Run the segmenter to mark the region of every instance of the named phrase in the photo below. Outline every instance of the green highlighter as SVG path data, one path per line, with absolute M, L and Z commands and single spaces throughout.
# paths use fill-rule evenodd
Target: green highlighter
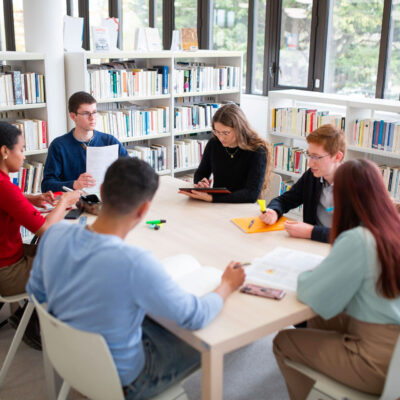
M 165 223 L 168 222 L 164 219 L 159 219 L 161 220 L 154 220 L 146 221 L 146 224 L 150 224 L 152 225 Z

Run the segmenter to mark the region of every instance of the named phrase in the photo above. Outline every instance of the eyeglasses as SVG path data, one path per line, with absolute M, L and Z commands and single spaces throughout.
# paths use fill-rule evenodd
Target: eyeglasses
M 80 115 L 84 117 L 89 119 L 89 118 L 93 116 L 94 117 L 98 116 L 97 115 L 97 109 L 96 111 L 90 112 L 76 112 L 77 115 Z
M 212 133 L 217 136 L 221 136 L 228 137 L 230 134 L 231 136 L 232 131 L 222 131 L 212 130 Z
M 322 156 L 312 155 L 311 155 L 307 152 L 306 151 L 305 155 L 307 159 L 310 159 L 314 161 L 318 161 L 326 157 L 330 155 L 328 154 Z

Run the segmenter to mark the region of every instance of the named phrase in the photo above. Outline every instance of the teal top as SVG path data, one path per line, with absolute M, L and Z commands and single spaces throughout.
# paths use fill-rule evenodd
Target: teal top
M 314 311 L 325 319 L 329 319 L 343 312 L 361 321 L 372 323 L 387 324 L 400 324 L 400 297 L 393 299 L 387 299 L 378 294 L 376 290 L 376 284 L 381 269 L 377 254 L 375 240 L 370 231 L 362 227 L 358 227 L 341 233 L 334 243 L 330 253 L 314 270 L 301 273 L 298 278 L 298 296 L 299 300 L 309 305 Z

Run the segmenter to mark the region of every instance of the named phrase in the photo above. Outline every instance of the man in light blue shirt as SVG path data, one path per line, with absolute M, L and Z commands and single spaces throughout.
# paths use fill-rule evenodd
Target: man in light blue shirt
M 199 363 L 199 353 L 149 319 L 145 318 L 146 313 L 171 319 L 179 325 L 192 330 L 203 328 L 220 312 L 224 300 L 244 282 L 243 268 L 234 268 L 235 262 L 230 263 L 223 275 L 220 286 L 213 292 L 199 298 L 184 291 L 170 278 L 159 261 L 148 251 L 124 243 L 125 236 L 142 220 L 148 209 L 152 198 L 158 186 L 158 176 L 146 162 L 132 158 L 121 158 L 113 163 L 107 171 L 101 190 L 103 206 L 100 214 L 93 224 L 85 227 L 77 224 L 60 223 L 48 230 L 41 240 L 27 287 L 28 294 L 34 294 L 39 302 L 47 302 L 49 312 L 77 329 L 99 333 L 105 338 L 115 362 L 127 399 L 145 399 L 156 395 L 180 378 Z

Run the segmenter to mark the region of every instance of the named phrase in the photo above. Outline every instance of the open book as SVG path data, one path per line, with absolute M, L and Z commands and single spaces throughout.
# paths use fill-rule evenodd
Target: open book
M 193 256 L 185 254 L 179 254 L 179 255 L 168 257 L 162 260 L 162 262 L 166 270 L 182 289 L 197 296 L 202 296 L 216 289 L 216 288 L 220 283 L 223 271 L 213 267 L 201 266 L 200 264 Z
M 276 288 L 287 289 L 293 291 L 297 291 L 297 280 L 298 276 L 301 272 L 315 268 L 325 258 L 321 256 L 309 253 L 281 247 L 277 247 L 272 251 L 260 258 L 254 259 L 249 267 L 246 268 L 246 281 L 253 282 L 265 286 Z

